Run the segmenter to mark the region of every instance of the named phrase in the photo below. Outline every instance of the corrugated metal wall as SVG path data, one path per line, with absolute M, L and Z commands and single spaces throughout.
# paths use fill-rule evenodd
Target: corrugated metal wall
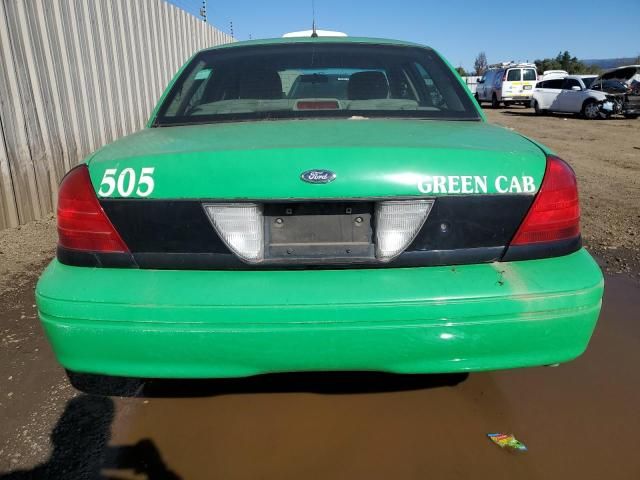
M 98 147 L 143 127 L 160 95 L 178 68 L 198 49 L 232 41 L 231 37 L 162 0 L 0 0 L 0 229 L 15 226 L 41 217 L 52 211 L 58 183 L 66 171 Z

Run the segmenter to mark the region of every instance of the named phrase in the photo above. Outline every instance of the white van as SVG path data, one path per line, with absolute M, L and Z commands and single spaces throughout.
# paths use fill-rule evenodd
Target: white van
M 498 108 L 502 102 L 505 107 L 518 103 L 525 105 L 526 107 L 530 106 L 531 96 L 532 92 L 537 80 L 537 72 L 535 64 L 525 63 L 503 63 L 503 64 L 491 66 L 478 82 L 477 88 L 475 96 L 479 104 L 482 102 L 491 102 L 492 108 Z

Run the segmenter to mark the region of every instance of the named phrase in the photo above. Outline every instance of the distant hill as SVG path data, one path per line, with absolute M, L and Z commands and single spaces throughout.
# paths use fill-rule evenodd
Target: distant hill
M 605 70 L 613 68 L 624 65 L 636 64 L 640 62 L 638 62 L 638 57 L 628 57 L 605 59 L 584 59 L 580 61 L 588 65 L 593 65 Z

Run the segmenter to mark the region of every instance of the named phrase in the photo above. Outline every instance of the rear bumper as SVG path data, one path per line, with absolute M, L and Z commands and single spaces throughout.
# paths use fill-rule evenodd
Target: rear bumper
M 530 94 L 521 94 L 519 95 L 511 95 L 503 96 L 501 99 L 504 101 L 528 101 L 532 99 L 532 95 Z
M 53 261 L 37 284 L 36 297 L 41 320 L 59 361 L 67 368 L 79 372 L 140 377 L 193 378 L 244 376 L 268 372 L 318 370 L 374 370 L 405 373 L 458 372 L 552 364 L 571 360 L 585 351 L 599 314 L 604 283 L 599 268 L 584 249 L 573 254 L 549 259 L 464 266 L 358 270 L 246 271 L 170 271 L 69 267 Z

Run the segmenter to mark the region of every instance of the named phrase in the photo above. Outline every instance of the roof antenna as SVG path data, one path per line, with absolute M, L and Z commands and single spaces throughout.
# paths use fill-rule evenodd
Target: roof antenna
M 313 38 L 317 38 L 318 36 L 316 29 L 315 10 L 315 0 L 311 0 L 312 6 L 312 32 L 311 37 Z

